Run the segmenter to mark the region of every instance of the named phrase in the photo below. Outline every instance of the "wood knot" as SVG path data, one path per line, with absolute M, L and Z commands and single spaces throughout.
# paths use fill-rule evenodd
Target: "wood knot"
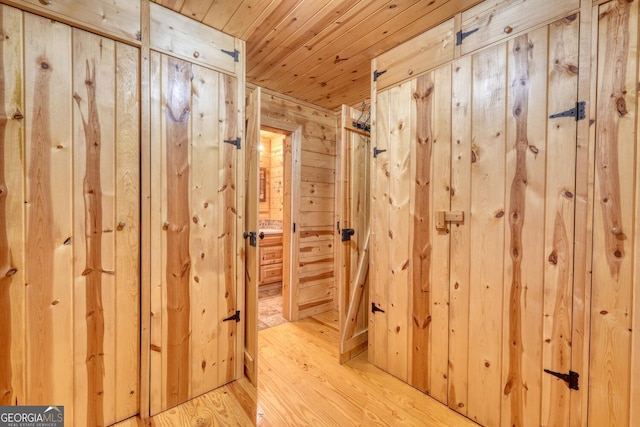
M 571 199 L 574 197 L 573 193 L 567 190 L 563 192 L 563 194 L 566 198 Z
M 513 30 L 514 29 L 510 26 L 506 26 L 504 29 L 504 33 L 507 34 L 511 34 Z M 518 49 L 519 51 L 519 48 Z
M 198 57 L 199 59 L 200 53 L 197 51 L 196 51 L 193 53 L 193 57 L 197 59 Z
M 628 112 L 626 108 L 626 102 L 624 98 L 619 96 L 616 100 L 616 108 L 620 116 L 625 116 Z
M 168 230 L 170 224 L 168 224 L 170 223 L 165 221 L 162 226 L 162 229 L 166 231 L 167 230 Z
M 120 231 L 126 226 L 126 223 L 122 221 L 120 221 L 117 226 L 116 228 L 119 232 Z
M 614 256 L 617 258 L 623 258 L 623 254 L 618 248 L 615 252 L 614 250 Z
M 536 155 L 539 153 L 539 149 L 535 146 L 533 145 L 529 145 L 529 147 L 528 147 L 530 151 Z
M 12 117 L 13 117 L 13 119 L 17 120 L 21 120 L 25 117 L 20 113 L 19 112 L 15 113 Z
M 6 272 L 5 277 L 10 277 L 16 274 L 18 270 L 15 268 L 11 268 Z
M 40 63 L 42 69 L 48 70 L 50 67 L 50 66 L 47 62 L 43 61 L 42 63 L 41 61 L 41 65 Z
M 553 265 L 557 265 L 558 259 L 557 255 L 555 251 L 552 251 L 548 258 L 549 263 Z
M 500 209 L 502 210 L 500 210 L 494 215 L 496 219 L 497 218 L 501 218 L 503 217 L 505 213 L 504 210 Z

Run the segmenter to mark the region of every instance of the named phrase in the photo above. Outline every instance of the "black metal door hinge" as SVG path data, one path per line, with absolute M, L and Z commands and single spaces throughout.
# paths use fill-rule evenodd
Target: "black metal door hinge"
M 241 139 L 242 138 L 238 137 L 234 139 L 224 140 L 225 144 L 226 143 L 236 146 L 237 150 L 241 148 Z
M 582 101 L 583 102 L 576 102 L 575 107 L 560 113 L 554 114 L 549 116 L 549 118 L 574 117 L 576 121 L 582 120 L 586 118 L 586 114 L 585 112 L 586 106 L 586 102 Z
M 466 32 L 462 32 L 462 30 L 459 30 L 456 34 L 456 45 L 461 45 L 463 40 L 472 34 L 480 30 L 477 28 Z
M 378 155 L 387 151 L 386 149 L 379 149 L 376 147 L 374 147 L 373 150 L 373 157 L 376 158 L 377 158 Z
M 244 232 L 243 236 L 246 240 L 247 237 L 249 237 L 249 240 L 250 246 L 255 247 L 257 247 L 257 234 L 255 231 L 252 231 L 248 232 Z
M 373 81 L 376 82 L 378 78 L 382 75 L 388 71 L 386 70 L 380 71 L 375 70 L 373 74 Z
M 559 373 L 544 368 L 544 372 L 552 375 L 564 381 L 568 384 L 569 388 L 573 390 L 579 390 L 579 374 L 576 372 L 570 370 L 568 374 Z
M 380 312 L 383 313 L 386 312 L 380 308 L 376 306 L 374 302 L 372 302 L 371 305 L 371 309 L 372 313 Z
M 362 130 L 365 132 L 370 133 L 371 131 L 370 125 L 356 121 L 353 121 L 352 123 L 353 127 L 357 129 Z
M 238 309 L 235 314 L 223 319 L 223 321 L 230 321 L 235 320 L 236 322 L 240 322 L 240 312 Z
M 293 223 L 293 233 L 297 232 L 296 231 L 296 223 Z
M 343 242 L 347 241 L 351 241 L 351 235 L 352 237 L 355 233 L 355 230 L 350 228 L 344 228 L 341 230 L 342 236 L 342 240 Z
M 221 49 L 222 52 L 229 55 L 233 58 L 235 62 L 239 62 L 239 52 L 236 48 L 232 51 L 228 51 L 224 49 Z

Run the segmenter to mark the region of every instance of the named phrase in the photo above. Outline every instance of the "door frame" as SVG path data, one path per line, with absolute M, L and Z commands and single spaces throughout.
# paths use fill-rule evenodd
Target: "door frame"
M 283 193 L 284 197 L 283 243 L 283 317 L 289 321 L 299 320 L 298 294 L 299 296 L 298 269 L 293 267 L 298 265 L 299 251 L 299 239 L 298 226 L 300 219 L 301 148 L 302 142 L 302 126 L 261 114 L 261 129 L 266 129 L 287 135 L 283 149 L 284 177 Z M 284 226 L 286 224 L 296 224 L 295 232 L 292 226 Z

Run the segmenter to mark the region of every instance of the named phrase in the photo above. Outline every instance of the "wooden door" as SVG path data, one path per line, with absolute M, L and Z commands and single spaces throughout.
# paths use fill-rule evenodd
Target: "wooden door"
M 578 15 L 572 16 L 457 61 L 454 65 L 454 140 L 452 206 L 469 211 L 469 223 L 453 228 L 452 243 L 449 406 L 486 425 L 568 425 L 570 390 L 564 382 L 546 373 L 545 369 L 568 375 L 571 368 L 573 233 L 575 189 L 576 117 L 550 117 L 576 107 L 578 64 Z
M 261 88 L 257 87 L 248 94 L 246 104 L 246 132 L 245 171 L 245 231 L 258 233 L 259 205 L 259 167 L 260 157 L 259 153 L 260 137 L 260 108 Z M 256 245 L 252 247 L 250 239 L 245 239 L 245 309 L 246 313 L 245 328 L 245 349 L 244 372 L 253 384 L 257 386 L 258 342 L 258 302 L 259 268 L 258 245 L 261 239 L 256 239 Z
M 462 58 L 446 66 L 378 94 L 375 120 L 377 150 L 386 150 L 374 160 L 372 207 L 373 216 L 371 297 L 375 312 L 370 317 L 370 359 L 377 365 L 421 389 L 482 425 L 569 425 L 569 385 L 544 371 L 545 369 L 568 375 L 571 368 L 573 233 L 575 187 L 576 119 L 568 116 L 548 117 L 576 107 L 578 64 L 578 15 L 572 15 L 555 23 Z M 441 231 L 435 228 L 439 212 L 449 211 L 451 219 L 462 218 L 461 222 L 445 223 Z
M 340 362 L 344 363 L 363 351 L 367 348 L 368 330 L 368 309 L 369 289 L 368 282 L 370 230 L 369 225 L 370 157 L 370 134 L 354 127 L 352 122 L 360 120 L 363 124 L 369 117 L 369 112 L 359 110 L 343 105 L 342 112 L 342 135 L 340 139 L 340 155 L 339 186 L 341 206 L 339 219 L 341 229 L 352 229 L 354 232 L 349 241 L 342 242 L 339 251 L 340 256 L 339 293 L 338 291 L 341 336 L 340 343 Z
M 0 231 L 3 278 L 0 300 L 3 323 L 0 334 L 1 405 L 64 405 L 67 425 L 109 425 L 138 413 L 139 391 L 139 131 L 139 49 L 5 6 L 0 6 L 0 31 L 3 35 L 0 51 L 0 124 L 2 192 Z
M 595 145 L 595 176 L 593 202 L 593 248 L 592 273 L 588 424 L 592 426 L 634 426 L 640 424 L 640 338 L 640 299 L 638 290 L 640 279 L 640 153 L 638 142 L 637 84 L 638 80 L 638 2 L 614 2 L 594 7 L 593 19 L 597 26 L 597 61 L 594 65 L 597 73 L 595 131 L 592 135 Z
M 372 168 L 372 219 L 370 275 L 369 360 L 376 365 L 443 402 L 447 401 L 447 372 L 449 273 L 449 234 L 435 229 L 435 211 L 449 211 L 451 130 L 451 66 L 448 65 L 377 94 L 374 120 L 376 156 Z
M 238 323 L 233 317 L 240 306 L 236 296 L 236 193 L 237 181 L 236 174 L 237 148 L 229 142 L 238 139 L 236 78 L 162 54 L 152 51 L 151 62 L 152 195 L 152 237 L 151 414 L 157 413 L 234 380 L 238 371 L 236 356 Z

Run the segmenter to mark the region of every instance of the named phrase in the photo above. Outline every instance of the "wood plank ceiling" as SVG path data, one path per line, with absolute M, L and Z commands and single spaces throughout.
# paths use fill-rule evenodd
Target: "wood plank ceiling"
M 341 104 L 355 105 L 370 96 L 370 62 L 372 58 L 419 34 L 481 0 L 153 0 L 152 1 L 247 42 L 247 81 L 280 93 L 333 110 L 338 110 Z

